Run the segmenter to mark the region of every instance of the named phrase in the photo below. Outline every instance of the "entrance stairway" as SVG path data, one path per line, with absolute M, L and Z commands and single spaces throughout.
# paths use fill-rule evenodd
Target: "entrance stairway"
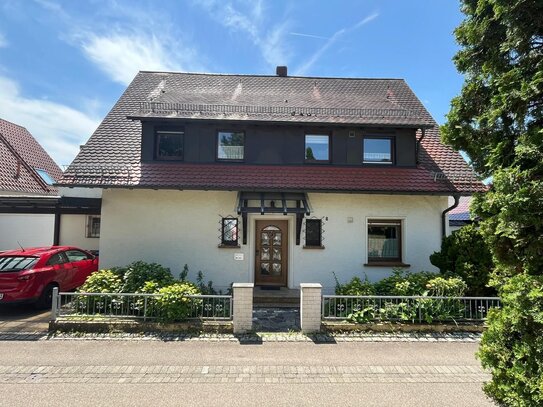
M 300 289 L 289 289 L 285 287 L 281 287 L 278 289 L 268 289 L 261 287 L 254 287 L 253 302 L 255 308 L 299 308 L 300 304 Z

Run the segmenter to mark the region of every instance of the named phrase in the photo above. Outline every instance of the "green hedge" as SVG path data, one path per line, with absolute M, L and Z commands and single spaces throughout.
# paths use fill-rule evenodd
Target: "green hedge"
M 482 365 L 492 372 L 492 380 L 485 385 L 485 392 L 491 397 L 503 405 L 524 407 L 543 406 L 543 276 L 534 276 L 522 274 L 510 278 L 500 291 L 502 303 L 502 309 L 492 309 L 487 320 L 488 328 L 483 335 L 478 355 L 482 361 Z

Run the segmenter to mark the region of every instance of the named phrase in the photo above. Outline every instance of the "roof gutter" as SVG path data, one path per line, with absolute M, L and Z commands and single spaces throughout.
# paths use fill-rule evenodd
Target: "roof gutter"
M 449 207 L 442 212 L 442 238 L 446 238 L 446 223 L 447 213 L 454 209 L 459 205 L 460 199 L 460 195 L 456 194 L 453 197 L 455 201 L 453 205 Z

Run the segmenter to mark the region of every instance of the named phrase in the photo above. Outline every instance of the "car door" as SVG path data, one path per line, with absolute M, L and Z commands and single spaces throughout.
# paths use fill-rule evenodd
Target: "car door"
M 70 271 L 71 267 L 68 263 L 68 260 L 64 252 L 58 252 L 51 255 L 47 261 L 46 266 L 50 268 L 51 277 L 47 279 L 47 283 L 53 281 L 57 282 L 61 291 L 68 289 L 69 285 L 70 285 L 71 273 Z
M 65 252 L 68 260 L 71 265 L 72 278 L 70 283 L 71 285 L 70 289 L 78 287 L 82 285 L 94 269 L 93 258 L 92 256 L 80 250 L 74 249 L 70 249 Z

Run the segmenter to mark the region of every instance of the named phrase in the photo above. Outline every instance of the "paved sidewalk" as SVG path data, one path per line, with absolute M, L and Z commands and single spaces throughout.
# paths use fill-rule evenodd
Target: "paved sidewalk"
M 0 406 L 56 406 L 63 398 L 83 406 L 109 405 L 124 406 L 152 405 L 169 406 L 191 405 L 222 406 L 379 406 L 394 407 L 427 406 L 452 407 L 493 406 L 481 391 L 482 383 L 489 379 L 488 373 L 483 371 L 474 356 L 478 344 L 465 342 L 416 342 L 318 343 L 308 342 L 286 343 L 273 342 L 245 344 L 241 343 L 217 343 L 205 341 L 171 342 L 65 340 L 52 340 L 36 342 L 12 341 L 0 342 Z

